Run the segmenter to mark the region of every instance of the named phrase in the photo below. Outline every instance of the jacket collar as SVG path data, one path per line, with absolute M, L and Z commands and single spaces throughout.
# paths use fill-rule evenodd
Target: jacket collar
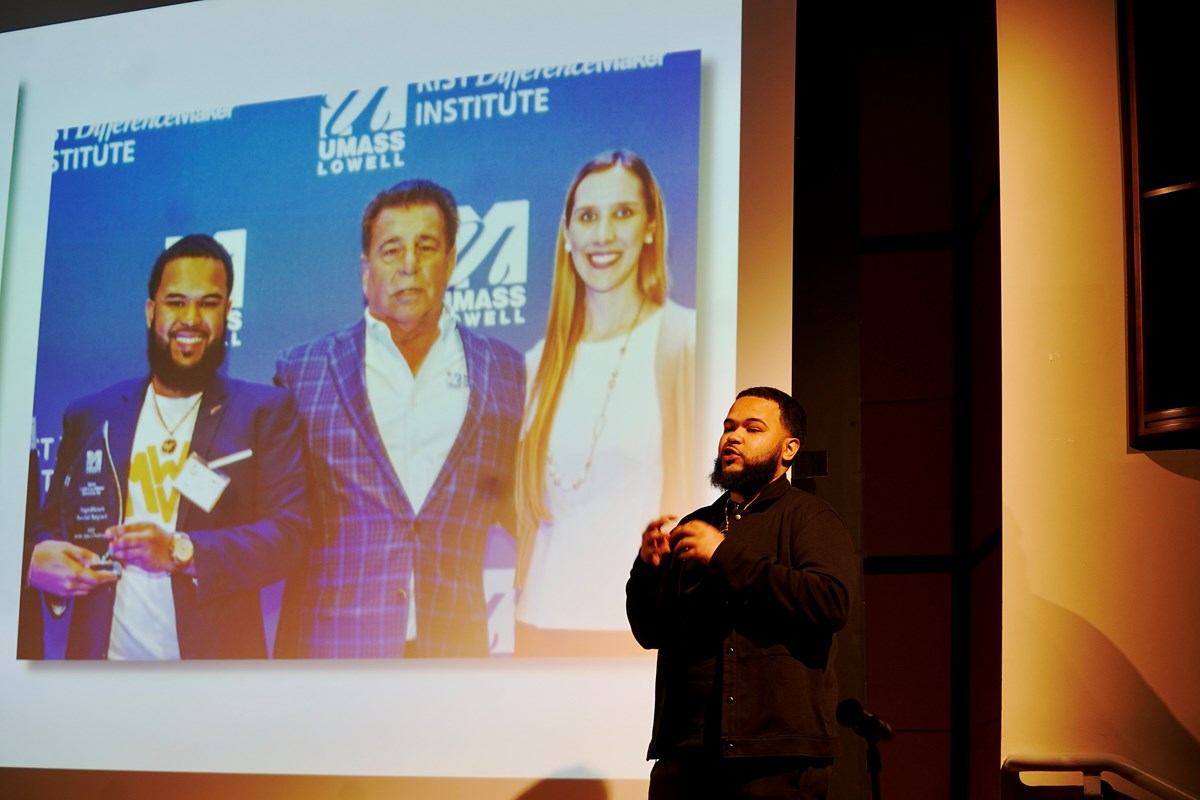
M 748 505 L 742 506 L 748 511 L 764 509 L 786 493 L 792 488 L 787 472 L 771 482 L 758 493 Z M 722 506 L 731 501 L 730 492 L 725 492 L 717 502 Z
M 416 514 L 405 494 L 389 458 L 369 402 L 364 374 L 366 319 L 360 319 L 357 323 L 336 333 L 328 358 L 335 385 L 353 424 L 382 471 L 402 498 L 409 516 Z M 477 435 L 484 418 L 490 378 L 496 372 L 488 348 L 483 346 L 479 336 L 461 325 L 456 325 L 466 357 L 469 394 L 467 412 L 459 432 L 430 492 L 431 499 L 464 459 L 470 458 L 477 447 Z

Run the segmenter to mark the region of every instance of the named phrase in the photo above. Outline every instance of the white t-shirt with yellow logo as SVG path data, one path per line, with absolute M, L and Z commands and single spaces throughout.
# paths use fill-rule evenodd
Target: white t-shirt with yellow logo
M 147 390 L 134 437 L 125 501 L 125 522 L 149 521 L 157 523 L 169 532 L 175 532 L 181 496 L 173 484 L 188 454 L 198 408 L 199 394 L 181 398 L 157 396 L 157 413 L 152 385 Z M 108 658 L 116 660 L 164 660 L 180 658 L 170 572 L 154 573 L 127 565 L 117 583 Z M 164 453 L 162 445 L 169 437 L 177 443 L 171 453 Z M 175 430 L 172 435 L 163 424 L 164 419 Z

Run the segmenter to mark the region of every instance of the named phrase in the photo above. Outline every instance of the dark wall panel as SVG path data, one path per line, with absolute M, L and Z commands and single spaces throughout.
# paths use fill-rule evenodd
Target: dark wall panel
M 950 396 L 952 387 L 952 319 L 951 254 L 948 249 L 863 256 L 860 265 L 860 289 L 862 316 L 863 401 L 867 403 L 945 398 Z
M 951 93 L 949 47 L 943 44 L 904 46 L 902 37 L 894 46 L 867 51 L 862 63 L 861 193 L 862 199 L 861 234 L 869 237 L 949 230 L 952 222 L 950 97 Z
M 948 731 L 950 727 L 950 697 L 947 691 L 951 676 L 950 641 L 951 619 L 950 576 L 935 574 L 871 575 L 866 578 L 869 708 L 897 729 L 897 739 L 905 739 L 914 732 L 931 730 Z
M 869 556 L 945 555 L 951 551 L 951 498 L 952 454 L 951 402 L 947 400 L 924 402 L 863 405 L 864 512 L 863 517 L 864 555 Z

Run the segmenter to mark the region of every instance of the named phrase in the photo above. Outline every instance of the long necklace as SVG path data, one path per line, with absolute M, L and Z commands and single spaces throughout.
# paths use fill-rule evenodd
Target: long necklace
M 588 457 L 578 478 L 569 482 L 560 474 L 552 455 L 547 451 L 547 470 L 552 483 L 563 491 L 577 491 L 586 481 L 592 468 L 598 441 L 605 427 L 607 410 L 633 333 L 637 326 L 645 304 L 643 297 L 632 324 L 627 332 L 619 352 L 616 364 L 609 379 L 606 392 L 599 415 L 593 427 L 593 434 Z
M 157 402 L 157 394 L 151 386 L 152 403 L 158 419 L 163 428 L 167 430 L 167 435 L 160 448 L 162 452 L 169 455 L 174 452 L 178 444 L 174 434 L 190 416 L 197 410 L 202 398 L 202 394 L 197 396 L 196 400 L 188 410 L 176 423 L 173 427 L 167 424 Z

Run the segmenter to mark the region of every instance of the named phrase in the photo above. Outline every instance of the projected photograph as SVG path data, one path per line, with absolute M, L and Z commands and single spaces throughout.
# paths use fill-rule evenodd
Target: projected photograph
M 625 618 L 624 587 L 647 521 L 701 506 L 710 458 L 694 446 L 700 52 L 689 51 L 512 70 L 216 108 L 167 110 L 138 119 L 84 122 L 58 131 L 54 152 L 38 341 L 18 658 L 99 660 L 558 657 L 640 655 Z

